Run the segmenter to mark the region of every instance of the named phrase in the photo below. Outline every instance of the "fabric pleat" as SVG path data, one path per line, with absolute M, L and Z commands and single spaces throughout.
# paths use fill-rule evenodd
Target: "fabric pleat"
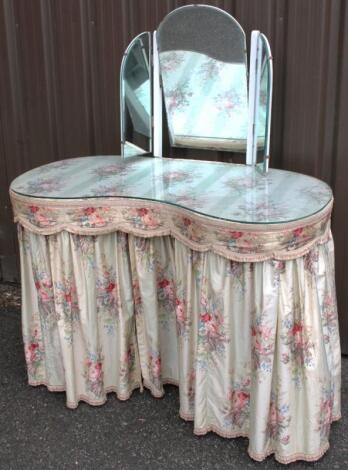
M 66 232 L 50 235 L 35 234 L 19 225 L 18 230 L 21 254 L 23 334 L 29 381 L 32 385 L 44 384 L 51 390 L 66 390 L 68 407 L 76 407 L 80 399 L 96 405 L 104 403 L 108 392 L 114 391 L 120 399 L 128 399 L 133 389 L 145 385 L 154 396 L 163 396 L 165 383 L 179 384 L 180 416 L 194 422 L 194 432 L 199 435 L 212 431 L 226 437 L 245 436 L 249 438 L 249 455 L 259 461 L 273 452 L 280 462 L 287 463 L 297 459 L 316 460 L 327 450 L 331 422 L 340 417 L 340 350 L 335 289 L 333 240 L 317 244 L 306 255 L 290 260 L 269 260 L 257 262 L 236 262 L 210 251 L 198 252 L 168 235 L 145 238 L 118 232 L 95 236 L 79 235 Z

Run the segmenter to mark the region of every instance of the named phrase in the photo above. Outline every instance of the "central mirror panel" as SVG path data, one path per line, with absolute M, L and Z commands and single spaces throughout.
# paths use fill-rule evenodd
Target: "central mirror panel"
M 121 66 L 120 81 L 121 125 L 121 152 L 124 157 L 138 155 L 143 155 L 152 152 L 152 101 L 151 68 L 150 54 L 151 48 L 151 36 L 149 32 L 144 32 L 136 37 L 129 45 L 124 55 Z
M 248 100 L 246 43 L 244 31 L 234 18 L 222 10 L 214 7 L 202 5 L 192 5 L 179 8 L 168 14 L 158 28 L 156 36 L 158 45 L 160 69 L 171 145 L 197 148 L 236 151 L 245 151 L 248 125 Z

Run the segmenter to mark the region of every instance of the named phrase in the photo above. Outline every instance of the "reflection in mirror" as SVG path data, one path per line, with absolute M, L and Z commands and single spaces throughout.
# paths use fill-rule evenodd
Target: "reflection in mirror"
M 247 163 L 254 164 L 264 172 L 268 172 L 269 160 L 270 138 L 271 109 L 272 101 L 273 71 L 272 59 L 270 46 L 266 36 L 258 31 L 253 31 L 251 39 L 250 70 L 249 95 L 249 127 L 247 157 Z
M 207 149 L 244 151 L 246 147 L 248 108 L 246 51 L 245 34 L 241 27 L 232 16 L 217 8 L 204 5 L 192 5 L 179 8 L 168 14 L 157 30 L 157 36 L 160 67 L 171 145 Z
M 121 66 L 120 82 L 121 124 L 121 152 L 124 157 L 137 155 L 141 155 L 152 152 L 152 110 L 151 85 L 150 46 L 151 36 L 149 32 L 144 32 L 135 38 L 128 47 L 124 55 Z

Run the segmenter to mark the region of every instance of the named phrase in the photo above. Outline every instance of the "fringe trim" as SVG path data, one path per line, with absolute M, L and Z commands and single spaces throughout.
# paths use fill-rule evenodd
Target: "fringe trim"
M 190 249 L 199 252 L 211 252 L 232 261 L 241 262 L 262 262 L 272 259 L 282 261 L 292 260 L 303 256 L 309 253 L 315 246 L 327 243 L 332 237 L 330 227 L 328 223 L 325 233 L 312 239 L 299 248 L 290 251 L 285 248 L 273 251 L 265 251 L 246 253 L 231 250 L 221 243 L 201 243 L 193 242 L 184 236 L 178 231 L 171 229 L 157 229 L 150 232 L 142 230 L 131 228 L 122 224 L 115 224 L 103 229 L 83 229 L 66 225 L 61 226 L 48 229 L 39 229 L 28 222 L 24 217 L 16 216 L 14 220 L 25 229 L 38 235 L 48 236 L 65 231 L 76 235 L 95 236 L 100 236 L 110 234 L 119 231 L 137 237 L 150 238 L 166 236 L 170 236 Z M 279 246 L 282 246 L 280 241 Z
M 89 198 L 75 199 L 55 199 L 25 196 L 17 193 L 11 189 L 9 192 L 11 201 L 13 205 L 15 221 L 19 217 L 27 218 L 18 208 L 16 204 L 28 206 L 34 205 L 44 209 L 48 208 L 62 210 L 66 214 L 67 208 L 71 207 L 77 210 L 82 210 L 88 207 L 104 208 L 118 210 L 145 208 L 153 210 L 160 216 L 161 226 L 168 225 L 168 217 L 188 217 L 199 226 L 205 226 L 209 225 L 209 228 L 218 229 L 237 230 L 255 233 L 261 232 L 276 233 L 301 227 L 314 224 L 326 218 L 331 214 L 334 199 L 332 198 L 325 207 L 316 213 L 293 220 L 285 222 L 259 223 L 245 222 L 229 220 L 202 214 L 188 208 L 176 206 L 172 204 L 159 201 L 122 197 Z M 80 229 L 82 230 L 92 231 L 95 230 L 101 232 L 108 228 L 105 227 Z M 70 224 L 62 223 L 57 225 L 51 229 L 57 228 L 69 225 L 76 225 L 70 222 Z M 36 227 L 34 224 L 33 227 L 39 230 L 50 230 L 48 227 Z M 155 231 L 156 227 L 145 229 L 144 231 Z
M 125 401 L 130 398 L 134 390 L 138 388 L 142 392 L 144 385 L 150 392 L 153 397 L 159 399 L 165 395 L 164 389 L 160 390 L 144 379 L 143 383 L 133 383 L 128 393 L 119 393 L 116 386 L 105 387 L 105 397 L 100 400 L 93 400 L 83 394 L 77 395 L 77 400 L 72 402 L 66 400 L 66 406 L 71 409 L 76 409 L 81 401 L 85 402 L 92 406 L 101 406 L 105 404 L 107 400 L 107 394 L 114 392 L 120 401 Z M 249 446 L 247 451 L 250 457 L 254 460 L 260 462 L 264 460 L 274 453 L 274 457 L 279 463 L 288 464 L 300 460 L 311 462 L 319 460 L 327 451 L 330 446 L 328 442 L 315 453 L 308 454 L 306 453 L 297 453 L 286 455 L 282 455 L 275 449 L 271 447 L 263 453 L 254 452 Z M 203 436 L 210 432 L 214 432 L 221 437 L 231 439 L 241 437 L 249 439 L 249 433 L 245 431 L 227 432 L 218 426 L 214 425 L 210 425 L 205 427 L 197 427 L 194 425 L 193 433 L 198 436 Z M 51 392 L 66 392 L 66 387 L 57 385 L 53 386 L 43 381 L 39 382 L 28 381 L 30 386 L 45 386 Z M 179 387 L 179 381 L 171 378 L 165 378 L 161 380 L 162 386 L 170 384 Z M 186 421 L 194 422 L 194 415 L 186 413 L 179 409 L 179 416 Z M 339 415 L 332 417 L 331 423 L 341 419 L 341 413 Z
M 313 454 L 301 453 L 297 453 L 286 455 L 282 455 L 275 449 L 271 447 L 263 453 L 256 453 L 249 446 L 247 451 L 250 457 L 254 460 L 260 462 L 264 460 L 271 455 L 274 454 L 274 458 L 280 463 L 287 464 L 300 460 L 311 462 L 319 460 L 326 452 L 330 446 L 328 442 L 318 450 L 320 451 Z M 231 439 L 241 437 L 250 439 L 248 432 L 226 432 L 219 427 L 214 425 L 210 425 L 203 428 L 198 428 L 194 427 L 194 435 L 203 436 L 210 432 L 214 432 L 221 437 Z M 187 421 L 194 421 L 194 416 L 180 412 L 180 417 Z M 331 418 L 331 423 L 341 419 L 341 416 Z
M 117 397 L 120 401 L 125 401 L 129 399 L 133 393 L 135 389 L 140 389 L 142 392 L 142 384 L 138 382 L 131 385 L 129 391 L 125 393 L 121 393 L 118 391 L 118 387 L 114 386 L 104 387 L 105 396 L 99 400 L 94 400 L 87 396 L 88 395 L 80 394 L 76 395 L 76 400 L 72 401 L 66 400 L 66 406 L 70 409 L 76 409 L 81 401 L 82 401 L 92 406 L 101 406 L 105 404 L 107 400 L 107 395 L 111 393 L 115 393 Z M 66 392 L 66 386 L 62 385 L 51 385 L 44 381 L 34 382 L 36 381 L 28 381 L 30 386 L 36 387 L 40 386 L 44 386 L 51 392 Z

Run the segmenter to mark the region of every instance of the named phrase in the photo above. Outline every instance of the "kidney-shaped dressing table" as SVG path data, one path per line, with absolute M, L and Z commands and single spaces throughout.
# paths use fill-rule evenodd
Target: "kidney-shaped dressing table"
M 105 403 L 107 392 L 115 392 L 120 399 L 127 399 L 134 388 L 146 386 L 154 396 L 163 396 L 165 382 L 179 385 L 181 417 L 194 421 L 194 433 L 203 435 L 211 430 L 225 437 L 248 436 L 250 456 L 259 461 L 272 453 L 283 464 L 297 459 L 316 460 L 328 449 L 331 422 L 340 417 L 340 354 L 335 291 L 333 244 L 330 229 L 332 194 L 327 184 L 308 176 L 268 168 L 272 90 L 272 58 L 267 38 L 257 30 L 251 36 L 249 86 L 247 82 L 245 33 L 235 19 L 218 8 L 203 5 L 182 7 L 167 15 L 156 32 L 138 35 L 126 50 L 121 67 L 121 156 L 84 157 L 55 162 L 25 173 L 13 181 L 10 192 L 19 234 L 22 284 L 22 314 L 26 361 L 30 385 L 46 385 L 50 391 L 66 391 L 67 405 L 73 409 L 81 399 L 95 406 Z M 246 152 L 246 165 L 162 158 L 162 151 L 162 97 L 164 102 L 171 146 Z
M 114 391 L 120 399 L 127 399 L 134 388 L 147 386 L 155 397 L 163 395 L 163 383 L 174 383 L 180 386 L 180 416 L 193 421 L 195 433 L 202 434 L 212 430 L 225 437 L 249 436 L 249 455 L 259 460 L 274 452 L 279 461 L 286 462 L 300 458 L 311 460 L 319 458 L 327 448 L 331 422 L 340 416 L 340 356 L 334 281 L 333 248 L 330 232 L 331 190 L 324 182 L 303 175 L 272 169 L 265 176 L 250 166 L 186 160 L 102 156 L 71 159 L 46 165 L 21 175 L 11 184 L 11 197 L 19 233 L 23 298 L 23 330 L 30 385 L 44 384 L 52 391 L 66 390 L 68 407 L 76 407 L 80 399 L 95 405 L 104 404 L 108 392 Z

